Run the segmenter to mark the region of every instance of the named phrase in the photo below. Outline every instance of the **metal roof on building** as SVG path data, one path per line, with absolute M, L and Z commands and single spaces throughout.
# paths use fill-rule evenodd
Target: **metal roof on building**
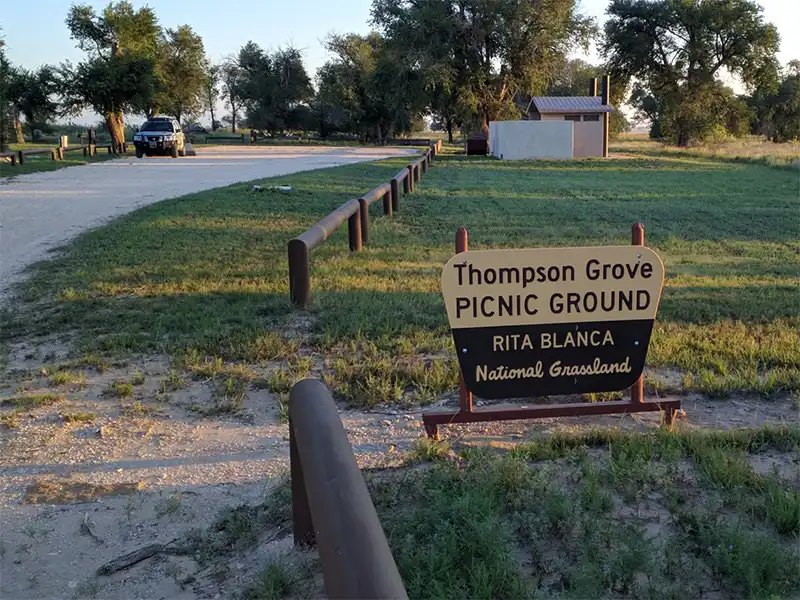
M 533 97 L 532 101 L 538 113 L 609 113 L 613 111 L 613 107 L 609 105 L 603 105 L 601 96 L 577 96 L 573 97 Z

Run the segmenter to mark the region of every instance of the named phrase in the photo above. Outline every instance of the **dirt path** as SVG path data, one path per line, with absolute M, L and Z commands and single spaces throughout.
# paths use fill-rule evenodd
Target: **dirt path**
M 245 147 L 217 147 L 198 150 L 198 156 L 180 159 L 160 158 L 138 159 L 126 158 L 43 173 L 24 175 L 5 181 L 0 180 L 0 298 L 12 283 L 20 278 L 22 269 L 33 262 L 46 258 L 48 251 L 63 244 L 82 232 L 140 207 L 166 199 L 244 181 L 413 153 L 413 150 L 393 148 L 276 147 Z
M 247 390 L 243 409 L 234 415 L 202 416 L 202 407 L 212 404 L 213 381 L 185 375 L 178 381 L 165 358 L 155 358 L 100 372 L 92 369 L 72 370 L 73 379 L 54 382 L 54 371 L 37 362 L 13 358 L 12 370 L 3 374 L 0 390 L 0 417 L 11 414 L 12 399 L 27 395 L 45 398 L 42 406 L 18 410 L 12 428 L 0 426 L 0 550 L 0 597 L 42 599 L 107 598 L 228 598 L 255 579 L 266 561 L 278 555 L 299 560 L 287 531 L 268 533 L 255 548 L 225 556 L 212 570 L 187 556 L 157 556 L 110 576 L 95 576 L 98 568 L 111 559 L 154 543 L 165 544 L 212 525 L 224 509 L 260 506 L 268 490 L 281 482 L 288 469 L 288 430 L 277 396 L 253 383 Z M 369 413 L 343 409 L 341 416 L 358 461 L 363 468 L 396 467 L 423 432 L 420 408 L 406 410 L 385 407 Z M 645 414 L 628 417 L 578 418 L 442 427 L 441 435 L 458 445 L 509 446 L 529 438 L 561 430 L 590 427 L 652 428 L 659 425 L 659 415 Z M 683 399 L 689 426 L 724 428 L 793 421 L 797 412 L 789 399 L 767 401 L 754 398 L 719 401 L 693 396 Z M 134 382 L 123 398 L 113 393 L 114 382 Z M 254 368 L 257 375 L 265 375 L 277 365 Z M 454 404 L 457 398 L 447 398 L 438 404 Z

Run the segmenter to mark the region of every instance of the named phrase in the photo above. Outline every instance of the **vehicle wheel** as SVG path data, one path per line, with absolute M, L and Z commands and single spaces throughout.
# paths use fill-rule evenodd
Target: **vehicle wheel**
M 173 158 L 177 158 L 178 156 L 178 151 L 177 146 L 172 146 L 170 149 L 170 156 Z
M 137 159 L 141 159 L 142 158 L 144 154 L 141 148 L 136 148 L 136 155 Z

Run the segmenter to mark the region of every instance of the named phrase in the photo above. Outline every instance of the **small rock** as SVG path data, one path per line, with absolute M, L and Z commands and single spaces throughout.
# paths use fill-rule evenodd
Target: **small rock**
M 392 424 L 390 420 L 386 419 L 388 420 L 385 420 L 381 421 L 381 425 L 389 427 L 391 427 Z
M 96 433 L 97 437 L 102 438 L 108 437 L 109 431 L 108 433 L 108 429 L 104 426 L 101 426 L 100 428 L 96 430 Z

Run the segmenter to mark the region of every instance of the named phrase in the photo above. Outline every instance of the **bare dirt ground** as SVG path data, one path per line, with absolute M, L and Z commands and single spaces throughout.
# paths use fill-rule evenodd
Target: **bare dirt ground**
M 0 566 L 0 598 L 72 599 L 231 598 L 254 580 L 267 559 L 306 561 L 311 559 L 293 550 L 289 531 L 269 531 L 254 549 L 228 553 L 207 565 L 180 553 L 164 552 L 107 577 L 97 571 L 111 559 L 153 544 L 178 544 L 199 529 L 207 531 L 223 509 L 259 506 L 269 489 L 282 483 L 288 469 L 288 429 L 277 397 L 253 384 L 246 393 L 243 410 L 235 415 L 208 417 L 199 409 L 212 403 L 212 383 L 206 379 L 176 378 L 166 358 L 157 357 L 99 371 L 92 368 L 73 369 L 71 381 L 53 382 L 53 369 L 21 347 L 13 348 L 0 388 L 0 416 L 12 414 L 5 408 L 21 395 L 46 397 L 45 405 L 16 411 L 12 428 L 0 426 Z M 361 468 L 381 468 L 401 465 L 404 454 L 423 433 L 420 408 L 402 409 L 386 407 L 370 412 L 342 410 L 341 416 Z M 480 444 L 501 447 L 554 431 L 595 426 L 645 428 L 659 426 L 659 415 L 647 414 L 630 417 L 576 418 L 444 427 L 440 433 L 458 445 Z M 793 421 L 796 410 L 789 399 L 770 401 L 748 398 L 715 401 L 694 395 L 683 400 L 690 426 L 724 428 Z M 789 477 L 795 466 L 786 456 L 764 457 L 763 469 L 777 469 Z M 117 381 L 135 382 L 123 398 L 113 391 Z M 59 350 L 54 347 L 47 364 L 59 362 Z M 278 365 L 267 365 L 255 371 L 262 376 Z M 440 400 L 439 405 L 455 404 L 456 398 Z
M 114 217 L 158 201 L 235 183 L 302 171 L 380 159 L 415 152 L 409 149 L 392 148 L 278 147 L 240 147 L 199 148 L 197 156 L 177 159 L 157 157 L 141 159 L 130 157 L 55 171 L 19 176 L 9 180 L 0 179 L 0 298 L 9 285 L 20 278 L 20 271 L 29 264 L 47 257 L 47 252 L 86 230 L 99 225 Z

